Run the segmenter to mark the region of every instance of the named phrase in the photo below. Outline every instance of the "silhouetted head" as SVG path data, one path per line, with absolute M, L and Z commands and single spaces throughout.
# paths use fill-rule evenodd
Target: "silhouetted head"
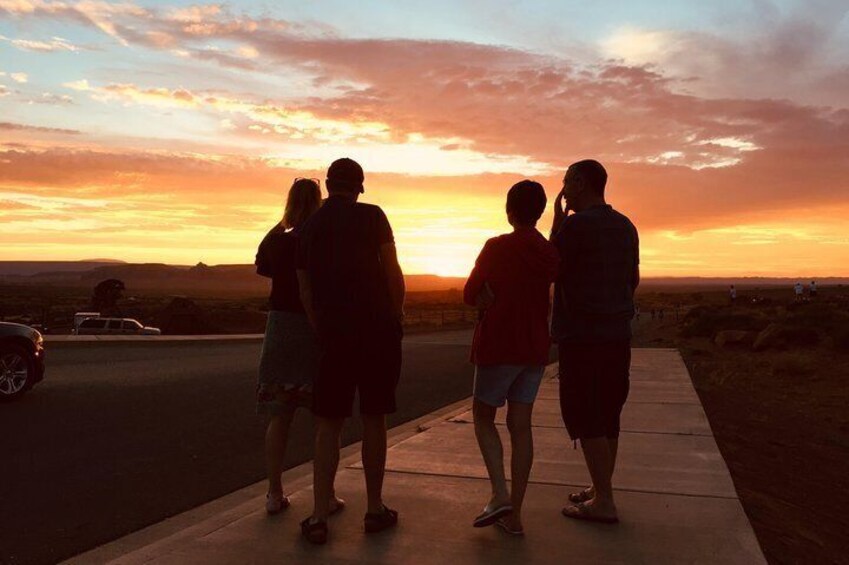
M 291 187 L 288 194 L 283 217 L 282 222 L 283 227 L 287 229 L 295 228 L 300 226 L 313 214 L 318 210 L 321 205 L 321 193 L 318 179 L 296 178 Z
M 539 183 L 531 180 L 523 180 L 512 186 L 507 195 L 506 210 L 510 224 L 516 227 L 534 227 L 546 208 L 547 199 L 543 186 Z
M 329 194 L 338 194 L 356 198 L 359 194 L 364 192 L 364 173 L 362 167 L 355 161 L 349 158 L 342 158 L 333 162 L 328 169 L 327 174 L 327 186 Z
M 597 160 L 587 159 L 572 164 L 568 168 L 563 180 L 563 191 L 568 208 L 579 211 L 596 204 L 603 203 L 607 178 L 607 173 L 603 166 Z

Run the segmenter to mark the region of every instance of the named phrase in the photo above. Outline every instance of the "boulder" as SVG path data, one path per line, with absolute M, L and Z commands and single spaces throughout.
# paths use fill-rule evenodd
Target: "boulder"
M 758 335 L 756 332 L 741 330 L 724 330 L 718 332 L 714 340 L 716 345 L 723 348 L 732 347 L 743 347 L 747 348 L 751 347 Z
M 156 324 L 165 335 L 199 335 L 219 333 L 218 328 L 210 320 L 206 312 L 192 300 L 185 297 L 174 297 L 170 303 L 160 312 L 156 319 Z
M 786 348 L 787 344 L 784 329 L 782 325 L 777 323 L 772 323 L 759 333 L 753 343 L 753 348 L 756 352 L 774 348 Z

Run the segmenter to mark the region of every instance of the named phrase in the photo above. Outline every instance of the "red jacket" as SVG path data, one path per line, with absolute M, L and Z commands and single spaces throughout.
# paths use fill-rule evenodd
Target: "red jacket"
M 518 228 L 514 232 L 493 238 L 486 242 L 466 283 L 464 290 L 464 302 L 475 306 L 477 296 L 487 283 L 495 296 L 493 304 L 486 309 L 476 327 L 472 347 L 471 361 L 478 365 L 545 365 L 548 361 L 550 342 L 548 322 L 550 286 L 558 274 L 559 254 L 555 246 L 550 243 L 534 228 Z

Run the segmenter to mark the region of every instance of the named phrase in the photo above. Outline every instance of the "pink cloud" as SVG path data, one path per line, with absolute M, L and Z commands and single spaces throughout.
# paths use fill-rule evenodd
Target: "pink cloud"
M 81 131 L 62 128 L 56 128 L 35 126 L 8 122 L 0 122 L 0 131 L 19 131 L 43 133 L 53 134 L 76 135 L 81 133 Z
M 600 61 L 590 65 L 510 48 L 451 41 L 345 38 L 326 28 L 308 32 L 301 26 L 284 20 L 234 15 L 219 4 L 176 12 L 117 5 L 50 3 L 31 0 L 0 0 L 0 9 L 11 13 L 72 18 L 124 41 L 156 49 L 181 50 L 185 55 L 237 70 L 283 72 L 294 68 L 311 75 L 322 94 L 286 101 L 286 111 L 303 111 L 316 118 L 348 123 L 385 122 L 394 141 L 416 132 L 436 139 L 461 139 L 464 146 L 486 154 L 523 155 L 561 170 L 572 161 L 590 156 L 603 160 L 611 169 L 611 194 L 653 226 L 700 225 L 721 218 L 846 201 L 849 185 L 849 118 L 844 104 L 835 109 L 771 97 L 781 85 L 794 85 L 792 74 L 804 75 L 798 84 L 808 85 L 824 72 L 816 63 L 826 59 L 835 23 L 765 14 L 766 22 L 776 23 L 776 33 L 759 36 L 745 44 L 722 37 L 690 32 L 662 33 L 651 38 L 659 42 L 662 61 Z M 122 97 L 142 97 L 209 110 L 202 93 L 136 85 L 110 85 L 103 91 Z M 830 100 L 849 100 L 849 81 L 845 66 L 826 65 Z M 263 100 L 257 114 L 279 111 L 283 103 Z M 846 8 L 827 3 L 829 17 L 836 22 Z M 204 48 L 212 40 L 234 45 L 232 50 Z M 239 56 L 237 45 L 250 47 L 257 56 Z M 468 190 L 491 190 L 473 181 Z M 559 171 L 546 181 L 557 186 Z M 780 76 L 777 87 L 768 79 Z

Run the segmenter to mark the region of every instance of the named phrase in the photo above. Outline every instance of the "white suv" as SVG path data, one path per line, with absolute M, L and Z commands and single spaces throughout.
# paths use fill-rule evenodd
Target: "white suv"
M 92 317 L 81 321 L 76 330 L 76 335 L 161 335 L 161 330 L 157 328 L 149 327 L 144 326 L 135 319 L 123 318 L 114 318 Z

